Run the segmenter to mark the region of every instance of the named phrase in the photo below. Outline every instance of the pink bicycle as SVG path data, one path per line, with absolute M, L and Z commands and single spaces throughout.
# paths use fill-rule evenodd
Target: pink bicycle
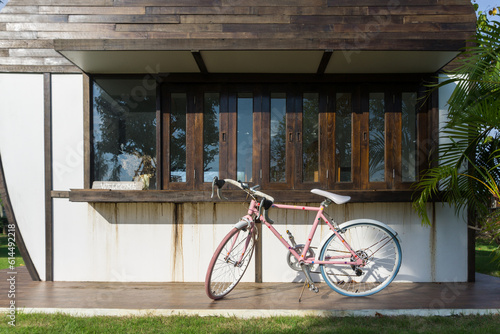
M 379 292 L 392 282 L 400 269 L 402 254 L 397 233 L 385 224 L 372 219 L 357 219 L 338 225 L 327 214 L 324 209 L 332 203 L 341 204 L 347 203 L 351 198 L 316 189 L 310 191 L 325 198 L 319 207 L 298 206 L 275 204 L 273 197 L 257 190 L 259 186 L 250 188 L 247 184 L 229 179 L 221 180 L 216 177 L 212 184 L 212 198 L 216 189 L 218 198 L 224 199 L 220 190 L 227 182 L 246 192 L 251 200 L 248 211 L 224 238 L 216 250 L 210 262 L 205 281 L 205 289 L 208 296 L 214 300 L 223 298 L 236 286 L 244 274 L 251 260 L 257 235 L 257 223 L 262 221 L 288 250 L 287 263 L 294 270 L 303 272 L 305 276 L 304 289 L 306 284 L 311 291 L 318 292 L 311 276 L 311 266 L 318 265 L 323 278 L 330 288 L 345 296 L 367 296 Z M 317 212 L 309 235 L 305 244 L 297 244 L 288 230 L 289 244 L 273 226 L 273 222 L 268 215 L 270 208 L 313 211 Z M 320 253 L 317 259 L 310 245 L 320 220 L 326 223 L 331 231 L 318 248 Z

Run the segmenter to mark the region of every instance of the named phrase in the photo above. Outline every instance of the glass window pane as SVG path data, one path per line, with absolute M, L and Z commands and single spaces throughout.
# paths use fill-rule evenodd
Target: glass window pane
M 337 93 L 336 96 L 335 131 L 335 154 L 337 173 L 336 172 L 337 182 L 352 182 L 352 100 L 351 93 Z
M 204 182 L 212 182 L 214 176 L 219 176 L 219 100 L 219 93 L 204 93 L 203 140 L 203 154 Z
M 286 182 L 286 93 L 271 93 L 271 113 L 270 136 L 270 182 Z
M 303 169 L 303 182 L 319 182 L 319 93 L 305 93 L 303 96 L 302 135 L 302 147 L 303 155 L 302 159 Z
M 171 96 L 170 125 L 170 182 L 186 182 L 186 121 L 187 99 L 187 93 L 172 93 Z
M 141 79 L 107 79 L 94 79 L 93 86 L 93 158 L 94 181 L 142 181 L 145 189 L 156 189 L 156 183 L 156 89 L 145 89 Z
M 250 93 L 239 93 L 237 101 L 237 180 L 244 182 L 252 182 L 252 165 L 253 143 L 253 95 Z
M 416 181 L 417 171 L 417 163 L 416 159 L 417 145 L 417 137 L 416 114 L 417 94 L 414 92 L 403 92 L 402 95 L 402 166 L 402 182 L 412 182 Z
M 369 182 L 380 182 L 385 180 L 385 108 L 384 93 L 370 93 L 369 96 Z

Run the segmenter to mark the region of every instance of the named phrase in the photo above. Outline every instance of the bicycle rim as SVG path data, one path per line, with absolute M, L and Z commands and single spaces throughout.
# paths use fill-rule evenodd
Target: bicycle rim
M 321 265 L 321 272 L 325 281 L 332 289 L 341 294 L 348 296 L 366 296 L 371 295 L 380 291 L 390 284 L 397 274 L 400 268 L 402 255 L 400 246 L 396 237 L 386 229 L 380 226 L 374 224 L 361 222 L 350 226 L 343 230 L 342 236 L 355 252 L 361 257 L 366 259 L 366 266 L 357 266 L 337 264 L 333 265 Z M 349 254 L 346 248 L 334 233 L 321 250 L 320 260 L 328 260 L 332 257 Z M 354 261 L 353 257 L 345 259 L 348 261 Z
M 226 236 L 216 250 L 209 265 L 205 282 L 205 289 L 208 296 L 212 299 L 220 299 L 229 293 L 238 283 L 244 274 L 249 264 L 253 254 L 255 238 L 253 233 L 254 229 L 240 230 L 233 228 Z

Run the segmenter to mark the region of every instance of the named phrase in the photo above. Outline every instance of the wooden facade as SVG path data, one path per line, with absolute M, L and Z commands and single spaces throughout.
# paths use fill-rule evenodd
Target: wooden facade
M 55 50 L 186 50 L 190 51 L 207 50 L 381 50 L 458 51 L 475 30 L 475 13 L 469 0 L 407 0 L 393 1 L 361 0 L 357 1 L 345 0 L 186 0 L 173 1 L 153 0 L 75 0 L 71 1 L 53 0 L 11 0 L 0 13 L 0 72 L 28 72 L 77 73 L 82 71 Z

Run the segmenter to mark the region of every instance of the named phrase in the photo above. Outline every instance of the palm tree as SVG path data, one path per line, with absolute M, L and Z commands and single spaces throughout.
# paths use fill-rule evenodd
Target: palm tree
M 447 78 L 432 88 L 436 89 L 449 84 L 457 85 L 448 101 L 449 109 L 448 120 L 441 132 L 442 138 L 447 142 L 439 147 L 439 166 L 427 170 L 422 174 L 419 182 L 415 184 L 416 194 L 413 204 L 423 223 L 430 224 L 426 203 L 441 191 L 445 201 L 456 208 L 457 214 L 467 209 L 475 219 L 473 223 L 482 228 L 493 230 L 498 239 L 500 232 L 498 214 L 492 211 L 492 200 L 499 200 L 500 170 L 500 23 L 491 22 L 483 15 L 478 21 L 478 29 L 474 40 L 460 55 L 457 68 L 448 74 Z

